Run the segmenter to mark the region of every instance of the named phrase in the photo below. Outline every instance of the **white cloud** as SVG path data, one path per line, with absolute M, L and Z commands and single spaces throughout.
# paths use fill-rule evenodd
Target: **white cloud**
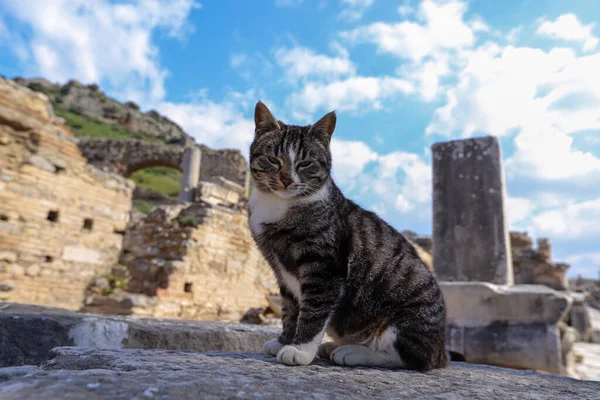
M 567 258 L 567 262 L 580 264 L 581 263 L 586 263 L 593 264 L 598 269 L 600 269 L 600 252 L 590 253 L 580 254 L 574 255 Z
M 405 17 L 415 12 L 415 10 L 410 6 L 406 4 L 403 5 L 399 6 L 398 5 L 397 11 L 401 16 Z
M 560 239 L 572 239 L 584 237 L 590 237 L 596 235 L 600 235 L 600 204 L 600 197 L 599 199 L 569 204 L 563 207 L 542 212 L 532 218 L 533 223 L 537 231 L 542 232 L 549 237 Z
M 375 44 L 380 52 L 389 53 L 402 58 L 406 58 L 417 62 L 428 56 L 446 50 L 472 46 L 475 40 L 472 28 L 467 25 L 463 19 L 463 15 L 466 10 L 466 5 L 458 1 L 438 2 L 431 0 L 424 0 L 419 6 L 417 15 L 420 22 L 404 21 L 394 24 L 378 22 L 374 23 L 341 33 L 342 38 L 352 43 L 367 42 Z
M 305 47 L 279 48 L 275 51 L 275 57 L 278 63 L 283 70 L 286 79 L 291 82 L 296 82 L 302 79 L 313 78 L 330 80 L 344 76 L 355 75 L 355 66 L 348 58 L 347 51 L 344 57 L 343 53 L 344 49 L 338 44 L 333 45 L 337 52 L 343 54 L 339 57 L 330 57 L 317 53 L 310 49 Z
M 596 71 L 600 70 L 600 54 L 578 57 L 570 49 L 556 48 L 548 52 L 538 49 L 508 46 L 504 49 L 492 44 L 478 48 L 472 52 L 466 66 L 459 75 L 458 85 L 447 92 L 446 104 L 435 111 L 434 118 L 425 131 L 448 136 L 456 132 L 467 137 L 479 132 L 502 136 L 517 133 L 515 140 L 516 153 L 506 161 L 507 177 L 528 176 L 541 179 L 563 179 L 600 173 L 600 160 L 591 153 L 574 148 L 571 134 L 578 131 L 600 129 L 598 110 L 600 106 L 600 77 Z
M 400 77 L 407 79 L 414 83 L 418 92 L 423 100 L 430 101 L 436 99 L 442 87 L 441 80 L 451 74 L 453 64 L 462 64 L 464 52 L 472 47 L 476 42 L 475 33 L 489 30 L 484 21 L 477 16 L 468 22 L 463 19 L 467 8 L 466 3 L 454 0 L 446 1 L 423 0 L 419 5 L 416 15 L 416 21 L 404 20 L 397 23 L 376 22 L 340 33 L 341 38 L 351 44 L 364 42 L 374 44 L 379 52 L 393 55 L 404 61 L 397 71 Z M 398 11 L 402 18 L 411 12 L 410 6 L 399 6 Z
M 584 51 L 592 51 L 597 47 L 599 40 L 591 31 L 595 28 L 595 24 L 583 25 L 574 14 L 565 14 L 560 16 L 554 21 L 543 20 L 537 30 L 539 35 L 567 41 L 573 41 L 582 43 Z
M 374 0 L 339 0 L 344 8 L 340 13 L 339 18 L 343 19 L 349 22 L 354 22 L 360 20 L 367 9 L 373 6 Z
M 505 204 L 505 211 L 507 214 L 509 225 L 511 230 L 518 229 L 522 226 L 518 223 L 520 223 L 527 219 L 532 213 L 536 208 L 534 203 L 531 199 L 507 196 Z
M 245 53 L 235 53 L 230 56 L 230 64 L 233 68 L 237 68 L 245 64 L 248 60 L 248 55 Z
M 299 113 L 312 113 L 319 109 L 346 111 L 357 111 L 379 109 L 383 107 L 383 102 L 399 95 L 413 92 L 413 86 L 405 80 L 391 77 L 367 77 L 358 76 L 328 83 L 318 83 L 314 82 L 306 83 L 300 92 L 294 93 L 287 99 L 291 107 Z
M 128 3 L 114 3 L 104 0 L 97 0 L 92 3 L 82 0 L 65 1 L 61 0 L 38 1 L 32 0 L 24 0 L 17 2 L 5 2 L 2 7 L 20 22 L 30 27 L 32 36 L 27 50 L 30 54 L 31 64 L 26 66 L 27 73 L 41 75 L 53 81 L 64 81 L 71 79 L 108 84 L 119 94 L 143 96 L 133 99 L 139 101 L 148 98 L 156 100 L 165 96 L 164 81 L 168 73 L 159 63 L 157 46 L 151 41 L 154 31 L 162 31 L 172 37 L 181 37 L 191 30 L 187 18 L 192 9 L 201 6 L 190 0 L 147 0 Z
M 378 154 L 371 149 L 368 145 L 360 141 L 349 141 L 338 139 L 334 137 L 331 142 L 331 148 L 333 160 L 333 176 L 340 184 L 350 188 L 354 188 L 356 184 L 355 178 L 363 172 L 367 164 L 377 160 Z
M 431 204 L 431 166 L 416 154 L 398 151 L 382 155 L 375 152 L 366 143 L 359 141 L 348 141 L 333 138 L 332 142 L 333 170 L 334 178 L 348 195 L 355 200 L 368 199 L 362 202 L 365 207 L 375 210 L 379 214 L 407 216 L 418 219 L 423 220 L 430 216 Z
M 162 113 L 177 123 L 199 143 L 215 148 L 228 148 L 241 149 L 242 153 L 247 157 L 248 150 L 254 134 L 254 122 L 244 116 L 246 112 L 254 102 L 257 95 L 253 90 L 245 93 L 229 92 L 221 102 L 216 102 L 207 98 L 207 91 L 202 91 L 195 100 L 189 103 L 182 103 L 162 102 L 155 107 Z

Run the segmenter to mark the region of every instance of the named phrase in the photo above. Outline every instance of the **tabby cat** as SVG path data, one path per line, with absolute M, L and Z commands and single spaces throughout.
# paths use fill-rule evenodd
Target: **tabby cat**
M 286 365 L 309 365 L 316 356 L 327 358 L 340 365 L 414 369 L 422 371 L 446 367 L 448 358 L 445 348 L 445 305 L 439 286 L 412 246 L 403 236 L 374 213 L 365 210 L 344 196 L 331 177 L 332 156 L 330 150 L 330 140 L 336 125 L 336 112 L 330 112 L 313 125 L 305 126 L 287 125 L 275 119 L 267 107 L 259 100 L 255 109 L 255 136 L 250 148 L 250 167 L 255 186 L 249 202 L 249 224 L 255 241 L 277 277 L 283 302 L 283 329 L 279 338 L 264 343 L 264 351 Z M 335 341 L 320 344 L 326 332 Z

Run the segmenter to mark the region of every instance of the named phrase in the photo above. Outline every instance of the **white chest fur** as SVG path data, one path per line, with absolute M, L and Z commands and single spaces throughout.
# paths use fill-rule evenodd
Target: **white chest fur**
M 249 200 L 248 206 L 250 213 L 249 225 L 253 234 L 260 234 L 263 232 L 263 228 L 262 224 L 269 223 L 273 223 L 279 221 L 286 213 L 289 207 L 289 201 L 272 194 L 264 193 L 257 190 L 254 190 Z
M 278 267 L 278 272 L 281 280 L 281 284 L 285 286 L 294 296 L 299 302 L 301 299 L 301 287 L 300 283 L 297 278 L 292 275 L 288 272 L 280 265 Z

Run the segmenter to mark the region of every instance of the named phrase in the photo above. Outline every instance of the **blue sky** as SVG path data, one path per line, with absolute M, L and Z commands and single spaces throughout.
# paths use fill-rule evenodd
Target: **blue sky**
M 532 236 L 552 238 L 555 260 L 573 263 L 570 274 L 597 277 L 600 269 L 600 76 L 600 26 L 600 4 L 596 1 L 493 1 L 275 0 L 239 1 L 147 0 L 143 1 L 75 0 L 0 0 L 0 74 L 7 76 L 42 76 L 61 83 L 74 78 L 86 83 L 97 82 L 110 95 L 121 100 L 135 100 L 145 109 L 154 108 L 176 121 L 199 142 L 218 148 L 233 147 L 246 151 L 253 134 L 252 112 L 255 102 L 261 98 L 279 119 L 292 123 L 310 123 L 332 109 L 337 109 L 338 123 L 332 144 L 335 177 L 349 198 L 377 212 L 399 229 L 410 229 L 428 235 L 431 230 L 431 162 L 429 148 L 433 142 L 486 134 L 499 135 L 502 144 L 508 195 L 506 204 L 511 230 L 528 231 Z

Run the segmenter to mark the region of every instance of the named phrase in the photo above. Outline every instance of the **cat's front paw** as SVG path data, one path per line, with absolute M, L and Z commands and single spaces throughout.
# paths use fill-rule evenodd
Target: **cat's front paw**
M 303 351 L 291 345 L 287 345 L 282 348 L 277 354 L 277 362 L 292 366 L 296 366 L 300 365 L 304 366 L 308 365 L 313 361 L 315 354 L 310 354 L 309 352 Z
M 273 356 L 277 356 L 278 352 L 285 346 L 279 342 L 278 339 L 273 339 L 264 343 L 263 347 L 263 351 L 268 355 Z
M 317 352 L 318 357 L 326 359 L 330 359 L 331 354 L 338 346 L 336 343 L 332 342 L 327 342 L 320 345 Z

